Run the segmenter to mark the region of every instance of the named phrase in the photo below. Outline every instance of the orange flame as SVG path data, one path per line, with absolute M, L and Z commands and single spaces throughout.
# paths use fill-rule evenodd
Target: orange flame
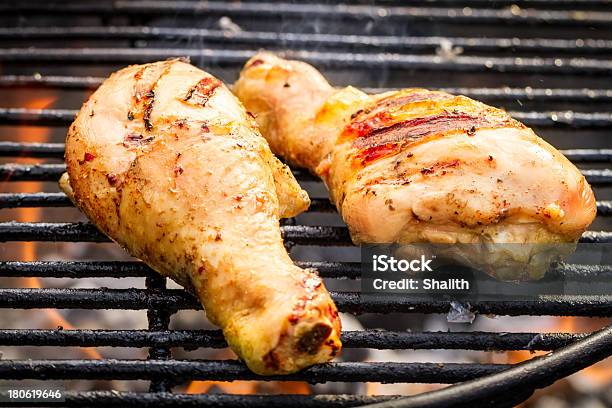
M 221 389 L 224 393 L 233 394 L 256 394 L 257 385 L 256 382 L 244 381 L 225 382 L 211 381 L 192 381 L 186 389 L 186 393 L 191 394 L 207 393 L 214 385 Z
M 610 319 L 597 319 L 589 318 L 567 317 L 560 317 L 560 327 L 561 331 L 571 333 L 590 332 L 595 331 L 606 325 L 610 325 Z M 603 360 L 580 371 L 577 375 L 583 375 L 597 388 L 612 385 L 612 362 L 609 360 Z
M 265 394 L 296 394 L 307 395 L 311 393 L 309 385 L 305 382 L 273 381 L 268 382 L 264 381 L 234 381 L 230 382 L 216 381 L 192 381 L 187 387 L 185 393 L 192 394 L 207 393 L 214 387 L 219 388 L 223 392 L 229 394 L 241 394 L 243 395 L 260 393 Z M 235 354 L 229 349 L 224 349 L 219 351 L 217 358 L 222 359 L 227 359 L 236 358 Z
M 568 316 L 557 317 L 555 321 L 554 331 L 565 333 L 573 333 L 590 332 L 595 331 L 606 325 L 611 324 L 609 319 L 584 318 Z M 608 386 L 612 383 L 612 363 L 608 360 L 604 360 L 599 362 L 580 371 L 574 375 L 597 389 Z M 511 351 L 506 353 L 508 362 L 514 364 L 533 358 L 534 356 L 546 354 L 547 352 Z M 534 398 L 542 395 L 546 395 L 547 391 L 543 389 L 534 394 Z M 519 407 L 525 406 L 525 404 L 520 404 Z
M 63 329 L 70 330 L 75 329 L 75 327 L 67 320 L 55 309 L 44 309 L 51 327 L 53 328 L 60 327 L 60 325 Z M 24 278 L 24 282 L 23 286 L 29 288 L 42 288 L 41 282 L 39 278 L 33 277 Z M 84 348 L 79 348 L 86 356 L 92 359 L 102 359 L 101 355 L 95 348 L 87 347 L 82 347 Z
M 311 393 L 308 384 L 304 382 L 276 381 L 267 382 L 251 381 L 236 381 L 230 382 L 208 381 L 192 381 L 186 389 L 186 393 L 191 394 L 206 393 L 214 386 L 220 388 L 224 393 L 233 394 L 256 394 L 261 389 L 267 394 L 294 394 L 307 395 Z
M 48 141 L 49 132 L 48 128 L 28 127 L 20 127 L 17 133 L 18 141 L 27 143 Z M 52 328 L 60 326 L 68 330 L 75 328 L 55 309 L 43 309 Z M 34 222 L 41 220 L 41 212 L 40 208 L 18 208 L 16 219 L 22 222 Z M 28 262 L 37 260 L 37 250 L 35 242 L 23 242 L 20 246 L 20 260 Z M 34 99 L 25 104 L 26 108 L 35 109 L 43 109 L 50 106 L 56 99 L 56 97 L 49 96 L 46 97 Z M 21 192 L 36 192 L 42 190 L 42 184 L 38 182 L 32 182 L 28 183 L 24 183 L 19 190 Z M 33 277 L 23 278 L 23 287 L 28 288 L 42 288 L 42 284 L 39 278 Z M 87 357 L 94 359 L 101 359 L 102 357 L 96 349 L 92 348 L 80 348 Z M 40 163 L 42 160 L 36 159 L 17 158 L 15 162 L 22 163 Z

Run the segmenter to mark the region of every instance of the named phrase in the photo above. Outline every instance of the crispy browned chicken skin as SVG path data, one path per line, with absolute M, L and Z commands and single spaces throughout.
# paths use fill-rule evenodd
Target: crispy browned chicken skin
M 177 59 L 126 68 L 114 74 L 86 101 L 69 130 L 66 143 L 66 157 L 69 179 L 63 178 L 62 185 L 78 206 L 103 232 L 160 273 L 194 290 L 202 303 L 210 320 L 221 327 L 230 346 L 254 372 L 261 374 L 281 374 L 294 372 L 312 364 L 329 361 L 340 351 L 340 322 L 336 308 L 319 277 L 294 265 L 284 248 L 278 218 L 292 216 L 307 208 L 309 200 L 288 169 L 276 159 L 241 105 L 220 81 L 205 72 Z
M 250 112 L 254 113 L 261 130 L 273 150 L 294 164 L 308 168 L 325 181 L 332 199 L 348 226 L 354 243 L 413 243 L 474 244 L 462 246 L 463 258 L 478 265 L 487 265 L 489 274 L 506 279 L 540 278 L 557 252 L 545 244 L 574 243 L 596 216 L 596 206 L 592 190 L 578 169 L 555 149 L 505 112 L 465 97 L 423 89 L 408 89 L 376 95 L 368 95 L 354 88 L 334 89 L 316 69 L 302 62 L 281 59 L 269 53 L 259 53 L 246 64 L 234 88 L 236 94 Z M 488 245 L 500 243 L 515 243 L 523 245 Z

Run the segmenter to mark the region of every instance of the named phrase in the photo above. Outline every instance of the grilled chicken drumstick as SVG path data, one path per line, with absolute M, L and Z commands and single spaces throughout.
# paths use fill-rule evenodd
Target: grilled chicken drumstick
M 284 247 L 279 226 L 279 218 L 292 216 L 307 208 L 309 200 L 288 169 L 275 158 L 250 117 L 237 100 L 218 79 L 184 62 L 172 60 L 125 68 L 114 74 L 86 101 L 69 130 L 66 143 L 66 157 L 69 179 L 63 178 L 62 185 L 78 206 L 107 235 L 161 274 L 193 289 L 203 305 L 210 320 L 221 327 L 230 346 L 254 372 L 261 374 L 281 374 L 294 372 L 310 365 L 330 360 L 340 349 L 340 323 L 336 307 L 318 276 L 293 264 Z
M 302 62 L 285 60 L 268 53 L 259 53 L 245 65 L 233 90 L 249 111 L 254 113 L 262 133 L 267 139 L 273 151 L 295 164 L 309 169 L 325 181 L 333 201 L 346 222 L 355 243 L 468 243 L 464 256 L 474 263 L 495 266 L 489 273 L 500 278 L 516 280 L 541 277 L 551 259 L 548 243 L 574 243 L 596 216 L 596 207 L 592 190 L 577 168 L 550 145 L 535 135 L 533 131 L 499 110 L 465 97 L 423 89 L 408 89 L 376 95 L 368 95 L 352 87 L 335 90 L 315 68 Z M 520 246 L 486 245 L 496 243 L 526 243 Z

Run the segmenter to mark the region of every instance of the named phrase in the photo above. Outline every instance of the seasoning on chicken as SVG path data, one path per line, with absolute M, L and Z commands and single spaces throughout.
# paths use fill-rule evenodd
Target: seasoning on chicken
M 260 53 L 247 62 L 233 90 L 249 111 L 254 112 L 261 130 L 273 150 L 294 164 L 307 168 L 325 181 L 332 199 L 348 226 L 354 243 L 466 243 L 463 254 L 473 264 L 490 266 L 488 273 L 504 279 L 516 280 L 540 278 L 555 255 L 549 244 L 574 243 L 597 215 L 595 201 L 591 188 L 577 168 L 555 149 L 505 112 L 465 97 L 423 89 L 408 89 L 371 96 L 354 88 L 334 89 L 316 69 L 302 62 L 285 60 L 268 53 Z M 487 245 L 500 243 L 517 243 L 522 245 Z
M 61 185 L 76 204 L 104 233 L 161 274 L 177 281 L 197 294 L 210 320 L 221 327 L 230 346 L 254 372 L 261 374 L 281 374 L 294 372 L 312 364 L 329 361 L 340 351 L 340 322 L 336 308 L 321 280 L 315 273 L 295 266 L 285 251 L 278 218 L 294 216 L 308 207 L 310 201 L 287 167 L 276 160 L 252 119 L 238 101 L 218 79 L 184 62 L 170 60 L 122 69 L 111 76 L 84 104 L 69 130 L 66 143 L 66 157 L 69 179 L 64 175 Z

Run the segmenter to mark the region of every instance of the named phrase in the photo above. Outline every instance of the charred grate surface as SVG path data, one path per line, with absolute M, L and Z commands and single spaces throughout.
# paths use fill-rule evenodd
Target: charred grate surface
M 302 3 L 292 1 L 199 2 L 195 1 L 101 0 L 94 2 L 54 1 L 0 2 L 0 92 L 54 92 L 81 97 L 96 88 L 107 74 L 123 65 L 183 56 L 230 82 L 246 59 L 262 46 L 327 70 L 337 85 L 354 83 L 375 94 L 401 86 L 426 85 L 498 105 L 548 139 L 565 141 L 564 155 L 577 164 L 596 189 L 598 217 L 592 231 L 585 232 L 581 242 L 611 243 L 612 155 L 608 140 L 612 122 L 612 16 L 610 0 L 416 0 L 407 5 L 385 1 L 343 3 L 337 0 Z M 227 344 L 219 330 L 169 330 L 170 317 L 180 310 L 201 309 L 195 297 L 183 290 L 167 288 L 165 280 L 141 262 L 68 261 L 0 261 L 0 276 L 16 278 L 145 278 L 145 289 L 84 289 L 16 288 L 0 289 L 0 308 L 30 309 L 37 308 L 147 310 L 148 327 L 142 330 L 0 330 L 0 346 L 125 347 L 149 349 L 145 360 L 0 360 L 0 379 L 148 379 L 149 392 L 68 392 L 65 406 L 125 406 L 350 407 L 378 403 L 424 407 L 512 405 L 528 398 L 533 391 L 607 357 L 612 349 L 612 328 L 592 333 L 407 332 L 374 330 L 346 331 L 341 337 L 347 349 L 416 350 L 432 349 L 498 351 L 510 350 L 555 351 L 516 366 L 497 364 L 379 363 L 343 362 L 321 365 L 281 379 L 314 383 L 330 381 L 462 383 L 437 392 L 400 400 L 398 396 L 319 395 L 189 395 L 172 392 L 181 380 L 273 380 L 254 375 L 239 362 L 218 360 L 182 360 L 173 356 L 172 349 L 225 348 Z M 55 183 L 64 171 L 64 143 L 30 143 L 0 140 L 0 179 L 7 182 Z M 466 305 L 473 314 L 612 317 L 612 296 L 544 296 L 539 301 L 481 301 Z M 32 223 L 0 222 L 0 242 L 108 242 L 107 238 L 89 223 L 47 222 Z M 370 313 L 409 313 L 446 314 L 452 309 L 451 298 L 417 299 L 361 298 L 358 292 L 331 292 L 341 311 L 358 315 Z M 46 127 L 49 132 L 63 132 L 73 119 L 79 104 L 58 104 L 44 109 L 6 105 L 0 106 L 0 126 L 21 130 L 26 127 Z M 352 246 L 346 227 L 302 225 L 298 218 L 281 226 L 287 246 Z M 63 192 L 0 192 L 0 209 L 73 207 Z M 316 269 L 323 278 L 350 280 L 361 278 L 358 262 L 301 261 L 298 266 Z M 550 276 L 610 278 L 612 265 L 599 266 L 559 264 L 549 271 Z M 335 214 L 335 207 L 325 198 L 314 198 L 309 213 Z M 292 169 L 300 182 L 320 182 L 301 169 Z M 217 25 L 220 16 L 231 19 L 241 30 Z M 57 18 L 67 15 L 77 23 L 68 25 Z M 39 159 L 35 165 L 15 158 Z
M 480 332 L 400 332 L 380 330 L 362 330 L 358 331 L 346 331 L 341 335 L 344 348 L 398 349 L 450 349 L 473 350 L 527 350 L 531 351 L 554 350 L 571 344 L 586 337 L 588 333 L 502 333 Z M 131 347 L 182 347 L 186 349 L 193 349 L 205 347 L 216 348 L 226 348 L 227 344 L 220 330 L 42 330 L 6 330 L 0 330 L 0 345 L 65 346 L 96 347 L 100 346 Z

